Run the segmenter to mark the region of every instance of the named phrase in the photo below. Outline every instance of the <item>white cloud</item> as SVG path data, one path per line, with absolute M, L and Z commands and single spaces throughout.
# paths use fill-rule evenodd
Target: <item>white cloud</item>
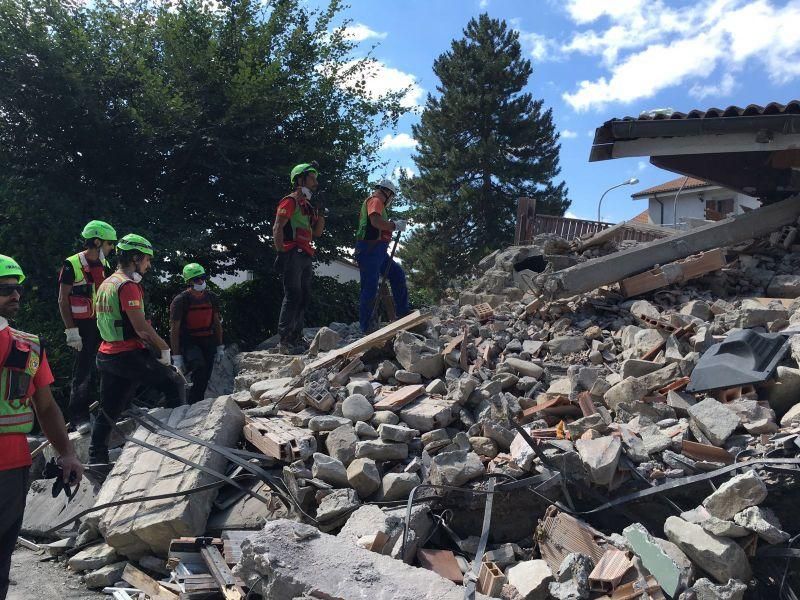
M 554 59 L 558 46 L 555 41 L 541 34 L 533 32 L 526 32 L 519 29 L 520 41 L 523 47 L 528 51 L 530 56 L 536 61 L 540 62 Z
M 643 161 L 638 161 L 637 164 L 637 170 L 640 172 L 644 170 L 649 166 L 647 162 Z
M 353 74 L 345 84 L 352 87 L 359 85 L 363 81 L 366 94 L 374 100 L 390 92 L 406 91 L 400 103 L 406 108 L 412 109 L 419 107 L 425 91 L 418 83 L 414 75 L 386 65 L 381 61 L 374 59 L 368 59 L 366 68 L 362 74 Z M 353 60 L 339 66 L 344 72 L 353 68 L 358 61 Z
M 405 175 L 405 176 L 410 178 L 418 174 L 413 168 L 407 167 L 398 166 L 393 170 L 392 175 L 392 179 L 396 181 L 400 179 L 401 175 Z
M 593 28 L 576 32 L 559 51 L 599 57 L 606 72 L 596 78 L 579 81 L 576 89 L 561 96 L 576 111 L 599 109 L 610 103 L 629 103 L 650 97 L 667 88 L 683 86 L 696 98 L 729 96 L 736 87 L 736 73 L 746 66 L 759 66 L 775 84 L 784 84 L 800 76 L 800 3 L 794 0 L 779 4 L 777 0 L 700 0 L 691 6 L 677 7 L 662 0 L 618 0 L 612 2 L 597 2 L 593 0 L 567 0 L 566 12 L 579 27 L 591 24 Z M 717 82 L 708 82 L 717 74 Z
M 573 139 L 578 137 L 578 136 L 577 132 L 567 129 L 565 129 L 560 132 L 561 137 L 565 139 Z
M 484 9 L 488 7 L 489 5 L 489 0 L 480 0 L 479 3 L 479 7 L 482 9 Z
M 343 37 L 358 43 L 368 39 L 384 39 L 388 36 L 386 32 L 377 32 L 366 25 L 361 23 L 353 23 L 342 30 Z
M 384 136 L 381 142 L 381 149 L 402 149 L 415 148 L 417 144 L 416 140 L 407 133 L 400 133 L 396 135 L 388 134 Z

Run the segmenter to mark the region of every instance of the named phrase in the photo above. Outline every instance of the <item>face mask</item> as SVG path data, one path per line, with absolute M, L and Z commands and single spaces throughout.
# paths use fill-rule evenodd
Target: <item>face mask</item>
M 207 289 L 207 282 L 203 281 L 202 283 L 198 284 L 193 284 L 192 287 L 194 291 L 201 292 Z
M 137 272 L 133 272 L 131 276 L 131 278 L 135 283 L 139 283 L 141 282 L 143 278 L 141 274 Z
M 102 262 L 103 262 L 106 257 L 102 249 L 103 248 L 99 248 L 99 261 Z
M 312 191 L 308 188 L 303 186 L 302 188 L 301 186 L 301 192 L 305 197 L 308 200 L 310 200 L 312 196 Z
M 0 317 L 0 331 L 1 331 L 8 327 L 8 322 L 6 318 L 4 317 Z

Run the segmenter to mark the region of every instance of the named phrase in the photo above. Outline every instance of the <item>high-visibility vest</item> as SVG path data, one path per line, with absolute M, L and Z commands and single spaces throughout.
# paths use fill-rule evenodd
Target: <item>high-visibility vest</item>
M 103 340 L 107 342 L 118 342 L 138 337 L 135 332 L 127 316 L 122 313 L 119 292 L 123 285 L 128 284 L 139 285 L 122 272 L 115 272 L 104 281 L 97 292 L 95 302 L 95 311 L 97 315 L 97 326 Z M 144 310 L 144 301 L 142 300 L 140 309 Z
M 69 295 L 70 307 L 73 319 L 77 320 L 90 319 L 95 317 L 94 304 L 96 293 L 96 287 L 91 272 L 89 264 L 84 252 L 80 252 L 67 258 L 67 262 L 71 265 L 74 273 L 74 281 Z M 109 264 L 104 260 L 103 264 L 106 268 Z
M 38 336 L 9 328 L 12 340 L 8 356 L 0 369 L 0 434 L 17 433 L 28 433 L 33 429 L 34 414 L 28 390 L 39 368 L 41 360 L 41 343 Z
M 380 198 L 373 194 L 365 200 L 362 204 L 359 217 L 359 223 L 356 236 L 359 241 L 363 240 L 370 241 L 380 240 L 381 241 L 391 241 L 393 232 L 389 231 L 379 230 L 372 225 L 369 219 L 368 208 L 369 201 L 374 197 Z M 386 202 L 381 199 L 383 205 L 381 216 L 384 220 L 388 220 L 388 214 L 386 208 Z
M 299 248 L 313 257 L 314 251 L 312 244 L 313 233 L 312 232 L 312 222 L 313 208 L 310 203 L 303 198 L 299 198 L 295 193 L 284 197 L 281 202 L 290 197 L 295 203 L 295 208 L 289 220 L 284 227 L 284 244 L 287 250 L 295 248 Z

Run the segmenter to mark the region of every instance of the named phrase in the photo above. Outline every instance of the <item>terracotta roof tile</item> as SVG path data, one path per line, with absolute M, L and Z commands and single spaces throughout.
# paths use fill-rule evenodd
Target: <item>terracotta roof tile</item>
M 650 224 L 649 209 L 646 209 L 631 219 L 629 220 L 638 223 L 643 223 Z
M 681 187 L 686 177 L 682 176 L 677 178 L 653 187 L 632 194 L 632 198 L 638 198 L 664 192 L 678 191 Z M 706 181 L 690 177 L 683 186 L 683 190 L 713 185 Z

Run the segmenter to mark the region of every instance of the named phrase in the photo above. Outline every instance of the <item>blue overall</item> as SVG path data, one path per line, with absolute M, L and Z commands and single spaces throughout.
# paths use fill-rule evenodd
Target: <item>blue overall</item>
M 361 290 L 360 297 L 360 327 L 365 334 L 370 328 L 370 318 L 374 309 L 380 277 L 388 270 L 386 274 L 390 284 L 396 310 L 398 318 L 409 314 L 408 293 L 405 274 L 401 267 L 389 257 L 388 250 L 389 243 L 377 241 L 362 241 L 356 243 L 355 259 L 359 265 Z

